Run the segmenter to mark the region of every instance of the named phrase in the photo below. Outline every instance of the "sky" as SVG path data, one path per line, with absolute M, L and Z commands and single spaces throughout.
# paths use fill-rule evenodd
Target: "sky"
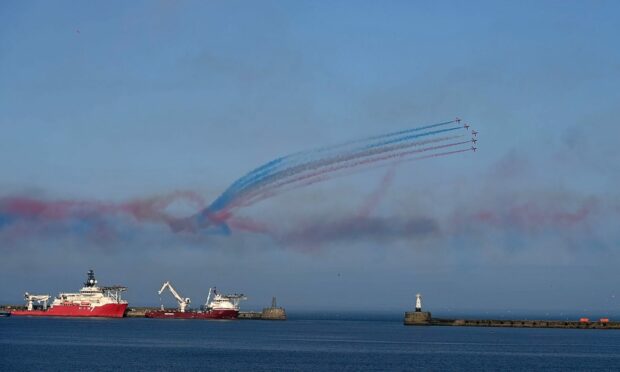
M 414 306 L 415 293 L 422 292 L 427 309 L 440 314 L 463 311 L 521 311 L 620 314 L 620 229 L 620 153 L 618 149 L 620 106 L 620 57 L 617 18 L 620 5 L 613 1 L 441 1 L 333 1 L 158 1 L 2 1 L 0 10 L 0 214 L 0 303 L 20 303 L 24 292 L 54 294 L 79 288 L 88 269 L 95 269 L 101 283 L 128 285 L 127 299 L 134 305 L 159 305 L 158 288 L 168 279 L 185 296 L 200 304 L 211 286 L 248 295 L 244 308 L 260 309 L 276 295 L 281 305 L 292 311 L 404 311 Z M 236 210 L 226 232 L 203 229 L 175 232 L 168 220 L 194 217 L 238 179 L 263 164 L 282 156 L 349 141 L 450 120 L 460 117 L 478 131 L 478 151 L 361 169 L 271 195 Z M 15 202 L 36 204 L 40 209 L 16 210 Z

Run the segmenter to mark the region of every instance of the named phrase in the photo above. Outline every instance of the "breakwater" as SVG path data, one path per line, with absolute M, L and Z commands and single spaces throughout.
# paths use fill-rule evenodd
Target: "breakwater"
M 458 326 L 481 327 L 523 328 L 546 328 L 599 329 L 620 329 L 620 322 L 613 322 L 606 319 L 602 319 L 595 321 L 591 321 L 588 319 L 583 319 L 574 321 L 558 320 L 527 320 L 471 319 L 455 319 L 433 318 L 430 312 L 417 312 L 413 311 L 405 313 L 404 324 L 410 326 Z

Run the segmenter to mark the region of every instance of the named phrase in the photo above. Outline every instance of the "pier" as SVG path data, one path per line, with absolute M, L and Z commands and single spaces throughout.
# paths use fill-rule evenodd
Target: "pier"
M 452 319 L 432 318 L 429 312 L 425 312 L 420 314 L 427 314 L 428 318 L 424 317 L 407 315 L 414 312 L 405 312 L 404 324 L 410 326 L 458 326 L 481 327 L 521 328 L 563 328 L 586 329 L 620 329 L 620 322 L 600 321 L 585 321 L 539 320 L 508 320 L 486 319 Z
M 404 325 L 409 326 L 449 326 L 472 327 L 490 327 L 513 328 L 553 328 L 576 329 L 620 329 L 620 322 L 613 322 L 606 318 L 603 318 L 595 321 L 585 318 L 573 321 L 561 320 L 533 320 L 479 319 L 453 319 L 433 318 L 431 312 L 422 311 L 421 300 L 421 294 L 416 295 L 416 304 L 415 311 L 405 312 L 404 319 Z

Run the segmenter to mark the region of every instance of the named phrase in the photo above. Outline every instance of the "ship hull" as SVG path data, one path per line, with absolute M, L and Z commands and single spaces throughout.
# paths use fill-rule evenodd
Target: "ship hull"
M 189 311 L 185 312 L 175 311 L 149 311 L 145 313 L 145 318 L 170 319 L 237 319 L 239 312 L 238 310 L 212 310 L 204 312 Z
M 51 317 L 95 317 L 118 318 L 124 317 L 128 304 L 108 304 L 91 308 L 90 306 L 70 305 L 59 305 L 52 307 L 47 310 L 34 310 L 30 311 L 26 310 L 13 310 L 10 315 L 17 316 L 28 316 Z

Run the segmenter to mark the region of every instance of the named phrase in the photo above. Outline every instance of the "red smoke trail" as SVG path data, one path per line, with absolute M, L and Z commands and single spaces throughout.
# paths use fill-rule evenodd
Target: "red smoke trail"
M 267 225 L 253 220 L 248 218 L 242 217 L 234 217 L 227 221 L 228 225 L 232 228 L 251 232 L 258 233 L 270 234 L 271 230 Z
M 534 232 L 542 229 L 551 227 L 556 228 L 569 228 L 583 223 L 591 216 L 596 207 L 595 203 L 588 201 L 584 201 L 578 209 L 571 211 L 567 210 L 564 206 L 551 205 L 547 206 L 534 202 L 529 202 L 517 204 L 503 209 L 484 209 L 464 215 L 461 214 L 457 215 L 457 222 L 461 224 L 472 221 L 501 228 L 516 228 L 520 230 Z
M 395 175 L 396 167 L 393 165 L 384 176 L 379 186 L 370 196 L 366 202 L 362 207 L 358 213 L 357 218 L 366 218 L 375 210 L 379 203 L 381 199 L 385 194 L 388 188 L 391 184 L 393 180 Z
M 106 203 L 94 201 L 71 201 L 67 200 L 49 201 L 27 197 L 8 197 L 0 199 L 0 220 L 4 221 L 0 225 L 0 229 L 7 226 L 18 224 L 20 230 L 24 228 L 24 222 L 28 222 L 31 228 L 41 224 L 62 223 L 78 220 L 96 223 L 95 228 L 100 229 L 103 219 L 114 217 L 129 216 L 140 222 L 171 223 L 176 219 L 168 214 L 167 208 L 177 201 L 187 201 L 197 210 L 204 208 L 206 204 L 200 195 L 187 191 L 178 191 L 169 194 L 134 200 L 123 203 Z

